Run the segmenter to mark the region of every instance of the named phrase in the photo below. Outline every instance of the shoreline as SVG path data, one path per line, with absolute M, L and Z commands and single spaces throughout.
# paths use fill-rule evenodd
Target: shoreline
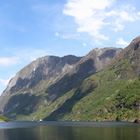
M 0 129 L 9 129 L 26 128 L 31 128 L 43 126 L 59 126 L 66 127 L 64 126 L 69 127 L 95 127 L 96 128 L 101 127 L 99 128 L 106 127 L 120 127 L 125 126 L 130 127 L 138 125 L 140 123 L 136 123 L 124 121 L 97 121 L 99 122 L 94 121 L 90 122 L 84 121 L 40 121 L 42 122 L 36 121 L 11 121 L 9 122 L 0 122 Z

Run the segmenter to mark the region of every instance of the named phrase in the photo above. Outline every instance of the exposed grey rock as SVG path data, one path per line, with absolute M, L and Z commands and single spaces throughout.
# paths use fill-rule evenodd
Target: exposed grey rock
M 22 89 L 26 89 L 34 87 L 39 81 L 44 80 L 50 80 L 59 78 L 59 77 L 67 72 L 67 70 L 72 68 L 74 64 L 78 62 L 81 58 L 82 57 L 78 57 L 70 55 L 69 56 L 65 56 L 61 58 L 61 57 L 52 56 L 48 56 L 40 58 L 34 61 L 30 64 L 17 73 L 16 76 L 11 79 L 4 93 L 10 92 L 11 94 L 18 91 Z
M 11 97 L 12 99 L 15 94 L 27 94 L 25 93 L 31 94 L 35 94 L 43 89 L 44 89 L 44 91 L 47 86 L 48 83 L 48 85 L 54 82 L 66 73 L 67 73 L 69 69 L 72 69 L 74 64 L 78 62 L 81 58 L 82 57 L 77 57 L 72 55 L 68 55 L 68 56 L 61 57 L 51 56 L 47 56 L 40 58 L 39 58 L 28 65 L 21 70 L 12 78 L 7 86 L 7 87 L 2 94 L 0 98 L 0 109 L 2 112 L 7 111 L 8 111 L 8 107 L 6 107 L 6 105 L 10 99 Z M 43 82 L 45 81 L 45 84 L 40 86 L 40 82 L 44 81 Z
M 5 114 L 11 117 L 13 116 L 13 112 L 16 112 L 16 114 L 20 114 L 21 110 L 25 110 L 23 112 L 28 114 L 35 111 L 35 109 L 38 103 L 44 100 L 48 105 L 50 100 L 52 102 L 56 99 L 72 89 L 75 88 L 80 85 L 83 80 L 92 74 L 93 74 L 101 70 L 110 64 L 112 61 L 118 54 L 121 50 L 122 49 L 112 48 L 101 48 L 99 49 L 94 49 L 85 56 L 83 57 L 78 57 L 71 55 L 66 56 L 62 57 L 51 56 L 47 56 L 37 59 L 17 73 L 16 76 L 11 79 L 6 89 L 0 98 L 0 110 Z M 25 100 L 27 99 L 29 100 L 25 102 L 21 100 Z M 31 106 L 33 102 L 34 106 Z M 19 98 L 21 97 L 22 99 Z
M 112 62 L 113 58 L 114 58 L 119 54 L 122 49 L 116 48 L 101 48 L 99 49 L 94 49 L 85 56 L 81 58 L 81 60 L 74 65 L 72 69 L 69 69 L 69 72 L 67 73 L 60 79 L 53 84 L 51 85 L 47 88 L 47 92 L 49 96 L 48 98 L 51 99 L 49 100 L 55 99 L 60 96 L 67 92 L 73 88 L 75 88 L 79 85 L 81 84 L 82 80 L 83 80 L 87 77 L 101 70 L 107 66 Z M 51 98 L 54 97 L 56 98 Z

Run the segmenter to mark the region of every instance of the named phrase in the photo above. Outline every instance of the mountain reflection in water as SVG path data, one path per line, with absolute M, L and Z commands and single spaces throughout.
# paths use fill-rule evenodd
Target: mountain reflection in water
M 107 125 L 103 125 L 84 126 L 79 126 L 81 125 L 75 126 L 74 124 L 74 126 L 50 125 L 44 125 L 34 126 L 22 128 L 18 128 L 10 129 L 12 128 L 4 129 L 0 129 L 0 140 L 140 140 L 140 126 L 137 124 L 125 125 L 119 124 L 121 125 L 115 124 L 117 125 L 110 125 L 111 123 Z

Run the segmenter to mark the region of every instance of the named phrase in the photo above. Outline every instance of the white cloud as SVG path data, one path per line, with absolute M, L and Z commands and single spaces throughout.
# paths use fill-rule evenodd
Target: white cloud
M 6 86 L 8 83 L 10 79 L 4 79 L 0 78 L 0 84 L 3 84 L 1 85 Z
M 66 33 L 68 34 L 63 34 L 62 33 L 61 38 L 66 39 L 77 39 L 81 36 L 78 34 L 70 34 Z
M 119 9 L 115 9 L 111 11 L 106 14 L 108 18 L 112 18 L 113 19 L 111 23 L 110 21 L 110 25 L 114 28 L 112 29 L 116 32 L 121 31 L 125 28 L 126 24 L 127 23 L 132 22 L 136 22 L 134 21 L 140 20 L 140 15 L 139 11 L 136 11 L 135 7 L 134 7 L 131 5 L 127 5 L 125 6 L 124 6 Z
M 55 32 L 55 36 L 58 37 L 60 36 L 60 33 L 59 32 Z
M 87 33 L 95 39 L 98 40 L 108 40 L 109 38 L 108 36 L 102 33 L 103 31 L 103 29 L 117 31 L 115 32 L 121 31 L 125 28 L 125 24 L 129 22 L 133 22 L 140 19 L 140 12 L 135 9 L 136 8 L 131 5 L 117 5 L 117 0 L 68 0 L 67 4 L 66 4 L 64 9 L 63 12 L 66 15 L 74 17 L 74 19 L 76 23 L 78 26 L 77 31 L 79 32 L 83 32 Z
M 99 32 L 101 29 L 106 23 L 104 23 L 104 14 L 101 12 L 105 9 L 110 6 L 110 5 L 112 1 L 110 0 L 77 0 L 69 0 L 69 2 L 67 3 L 63 12 L 67 15 L 72 16 L 74 17 L 76 22 L 79 26 L 77 30 L 79 32 L 86 32 L 88 33 L 95 38 L 100 39 L 107 40 L 108 38 L 108 37 L 104 35 Z
M 83 44 L 82 42 L 82 46 L 86 47 L 87 45 L 88 44 L 84 42 Z
M 0 66 L 9 66 L 17 64 L 19 59 L 18 57 L 0 57 Z
M 54 36 L 59 38 L 66 39 L 79 39 L 80 38 L 80 34 L 74 33 L 65 33 L 55 32 Z
M 4 90 L 8 84 L 10 80 L 14 77 L 14 75 L 10 75 L 12 76 L 8 76 L 10 77 L 6 79 L 2 78 L 0 78 L 0 97 L 1 95 L 1 94 Z
M 124 47 L 128 46 L 130 44 L 122 38 L 120 38 L 116 41 L 116 45 L 118 45 Z

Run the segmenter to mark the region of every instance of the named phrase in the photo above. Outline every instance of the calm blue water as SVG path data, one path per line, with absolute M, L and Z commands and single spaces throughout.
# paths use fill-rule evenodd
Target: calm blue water
M 140 126 L 139 124 L 127 123 L 106 122 L 100 123 L 81 122 L 77 123 L 65 122 L 11 122 L 7 123 L 0 123 L 0 140 L 140 140 Z

